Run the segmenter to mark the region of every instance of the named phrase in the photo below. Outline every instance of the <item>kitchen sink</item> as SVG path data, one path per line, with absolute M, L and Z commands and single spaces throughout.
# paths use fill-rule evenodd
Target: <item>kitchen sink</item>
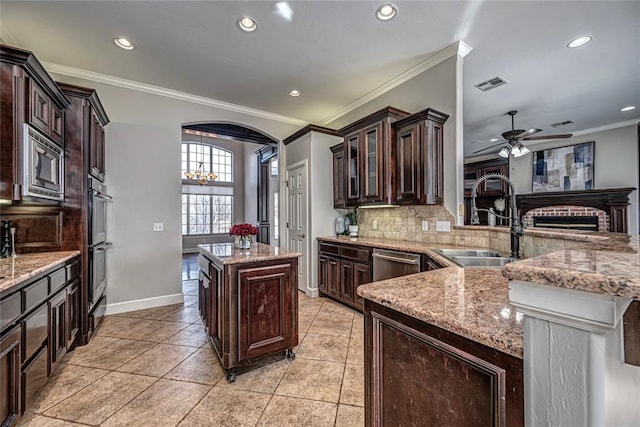
M 514 258 L 495 256 L 451 256 L 448 258 L 463 267 L 470 267 L 493 268 L 502 268 L 506 264 L 514 261 Z
M 499 252 L 488 249 L 468 249 L 434 249 L 434 251 L 442 255 L 457 264 L 463 267 L 488 268 L 501 268 L 508 263 L 514 261 L 514 258 L 502 257 Z
M 435 249 L 435 251 L 446 257 L 500 257 L 499 253 L 495 251 L 487 249 Z

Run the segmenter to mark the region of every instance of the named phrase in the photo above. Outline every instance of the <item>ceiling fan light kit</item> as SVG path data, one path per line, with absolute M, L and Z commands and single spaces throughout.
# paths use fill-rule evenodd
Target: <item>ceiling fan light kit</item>
M 471 154 L 477 154 L 494 148 L 503 145 L 503 147 L 498 153 L 499 157 L 508 158 L 510 154 L 516 157 L 520 157 L 530 153 L 530 149 L 527 148 L 522 141 L 534 141 L 570 138 L 573 134 L 563 134 L 532 137 L 532 135 L 539 133 L 543 129 L 531 128 L 527 130 L 521 129 L 515 129 L 515 122 L 514 117 L 518 111 L 516 110 L 511 110 L 505 113 L 511 117 L 511 121 L 512 129 L 501 134 L 504 140 L 496 144 L 474 152 Z M 493 138 L 488 142 L 495 142 L 498 138 Z

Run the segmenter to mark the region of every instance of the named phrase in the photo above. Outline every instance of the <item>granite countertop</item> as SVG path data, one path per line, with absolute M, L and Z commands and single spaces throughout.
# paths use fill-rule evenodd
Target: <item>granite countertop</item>
M 436 253 L 430 248 L 454 248 L 459 246 L 367 238 L 349 239 L 330 237 L 322 237 L 317 240 L 339 243 L 423 253 L 439 261 L 447 266 L 439 269 L 362 285 L 358 287 L 358 294 L 377 303 L 487 346 L 519 358 L 523 358 L 523 316 L 509 303 L 508 288 L 508 280 L 501 275 L 501 269 L 462 268 Z
M 255 242 L 253 242 L 250 249 L 237 249 L 233 243 L 205 244 L 198 245 L 201 252 L 210 257 L 218 260 L 225 265 L 231 264 L 250 263 L 270 260 L 296 258 L 303 255 L 300 253 L 273 246 Z
M 508 264 L 503 269 L 504 276 L 512 280 L 519 280 L 595 293 L 636 299 L 640 301 L 640 254 L 639 250 L 640 236 L 636 235 L 629 238 L 629 244 L 608 245 L 607 242 L 597 243 L 579 248 L 567 249 Z
M 4 292 L 17 285 L 68 260 L 80 254 L 80 251 L 62 251 L 58 252 L 49 252 L 18 255 L 16 258 L 6 258 L 0 259 L 0 292 Z

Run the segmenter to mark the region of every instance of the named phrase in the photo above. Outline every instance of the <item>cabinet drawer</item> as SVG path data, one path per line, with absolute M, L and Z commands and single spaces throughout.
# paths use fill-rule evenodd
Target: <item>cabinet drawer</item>
M 47 304 L 43 304 L 43 305 L 26 318 L 23 321 L 24 345 L 24 356 L 23 361 L 29 359 L 42 345 L 48 338 L 48 309 Z
M 55 293 L 59 289 L 65 285 L 66 281 L 66 268 L 62 268 L 57 270 L 49 275 L 50 279 L 50 284 L 51 294 Z
M 71 281 L 77 277 L 79 273 L 78 265 L 78 261 L 74 261 L 74 262 L 66 266 L 66 280 L 67 282 Z
M 0 301 L 0 332 L 7 326 L 14 322 L 21 314 L 21 305 L 20 292 L 17 292 Z
M 33 284 L 23 289 L 22 292 L 24 297 L 25 313 L 40 303 L 45 301 L 49 295 L 48 278 L 46 277 L 39 280 Z
M 22 379 L 22 386 L 24 399 L 22 408 L 28 408 L 33 399 L 45 384 L 47 380 L 48 371 L 47 352 L 47 348 L 46 346 L 41 349 L 37 355 L 29 365 L 23 368 Z
M 341 257 L 346 258 L 362 261 L 370 264 L 371 253 L 370 249 L 361 248 L 349 246 L 341 246 Z
M 327 254 L 331 254 L 337 256 L 341 255 L 340 254 L 340 246 L 335 244 L 321 243 L 320 242 L 319 248 L 319 252 Z

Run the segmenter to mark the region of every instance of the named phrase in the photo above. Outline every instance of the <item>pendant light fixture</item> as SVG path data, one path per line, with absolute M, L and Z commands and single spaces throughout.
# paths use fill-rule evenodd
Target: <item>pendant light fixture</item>
M 206 173 L 204 167 L 204 149 L 202 148 L 201 155 L 201 160 L 198 164 L 197 169 L 193 172 L 188 171 L 184 173 L 185 177 L 190 180 L 202 186 L 214 181 L 217 179 L 217 175 L 211 172 Z M 203 147 L 202 135 L 200 135 L 200 148 Z

